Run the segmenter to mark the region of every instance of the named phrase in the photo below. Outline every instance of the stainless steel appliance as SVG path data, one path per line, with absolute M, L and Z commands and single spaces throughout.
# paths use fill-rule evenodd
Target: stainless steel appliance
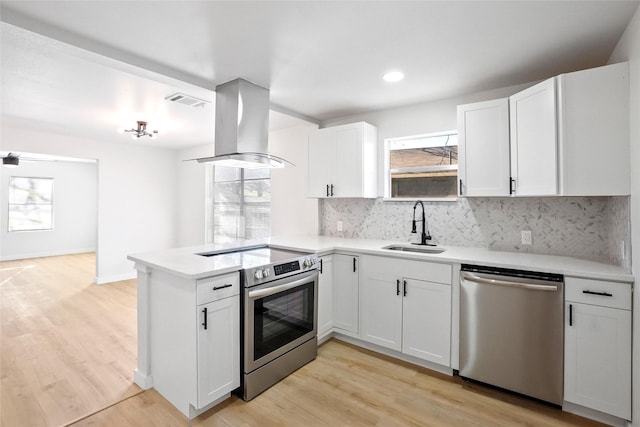
M 469 265 L 462 264 L 460 276 L 460 376 L 496 386 L 559 405 L 563 399 L 563 275 Z
M 317 329 L 318 259 L 316 255 L 265 247 L 243 251 L 242 256 L 244 289 L 242 315 L 243 326 L 242 377 L 242 397 L 246 400 L 250 400 L 300 367 L 314 359 L 317 354 Z

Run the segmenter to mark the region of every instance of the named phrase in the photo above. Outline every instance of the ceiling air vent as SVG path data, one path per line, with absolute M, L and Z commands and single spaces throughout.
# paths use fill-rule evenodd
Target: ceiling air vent
M 189 106 L 196 107 L 203 107 L 211 102 L 204 100 L 182 93 L 175 93 L 165 98 L 165 100 L 182 104 Z

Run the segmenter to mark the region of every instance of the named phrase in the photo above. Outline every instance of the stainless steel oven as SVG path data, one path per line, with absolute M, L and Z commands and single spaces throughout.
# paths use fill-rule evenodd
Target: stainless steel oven
M 242 397 L 246 400 L 250 400 L 300 367 L 314 359 L 317 354 L 317 308 L 318 282 L 317 259 L 315 255 L 269 248 L 259 250 L 269 255 L 269 264 L 264 264 L 267 260 L 249 265 L 245 265 L 243 271 L 244 290 L 243 301 L 243 360 Z

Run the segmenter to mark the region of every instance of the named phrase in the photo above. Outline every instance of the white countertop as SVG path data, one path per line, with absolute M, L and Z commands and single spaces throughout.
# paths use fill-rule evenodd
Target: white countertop
M 231 253 L 223 256 L 207 257 L 198 255 L 198 253 L 219 252 L 235 248 L 268 244 L 274 247 L 302 251 L 314 252 L 321 255 L 336 251 L 357 253 L 426 261 L 449 263 L 465 263 L 517 269 L 540 271 L 578 277 L 625 282 L 633 282 L 633 276 L 621 267 L 604 263 L 569 257 L 509 252 L 493 251 L 481 248 L 445 247 L 446 251 L 440 254 L 428 254 L 390 251 L 382 247 L 395 244 L 407 245 L 407 242 L 361 239 L 351 239 L 320 236 L 280 236 L 225 245 L 205 245 L 128 255 L 128 258 L 136 263 L 169 272 L 185 278 L 195 279 L 237 271 L 241 268 L 241 258 L 236 254 Z

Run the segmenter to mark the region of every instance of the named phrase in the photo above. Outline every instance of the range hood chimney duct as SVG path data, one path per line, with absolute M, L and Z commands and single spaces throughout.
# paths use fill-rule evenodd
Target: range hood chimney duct
M 237 79 L 216 86 L 215 131 L 215 156 L 196 159 L 201 163 L 213 163 L 217 165 L 246 168 L 278 168 L 291 163 L 279 157 L 268 154 L 269 114 L 269 90 L 242 79 Z

